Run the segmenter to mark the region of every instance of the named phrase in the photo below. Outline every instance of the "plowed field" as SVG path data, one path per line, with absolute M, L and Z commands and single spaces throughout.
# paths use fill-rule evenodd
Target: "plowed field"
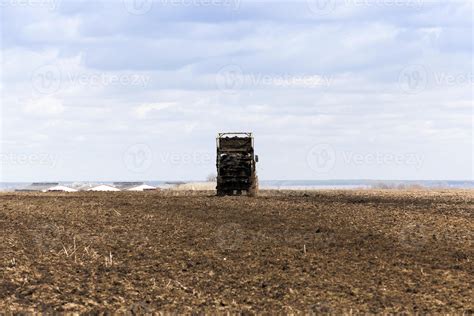
M 307 193 L 266 191 L 260 197 L 216 197 L 209 193 L 173 196 L 165 193 L 17 193 L 0 193 L 0 311 L 71 312 L 115 312 L 144 313 L 158 311 L 189 312 L 303 312 L 308 313 L 453 312 L 469 314 L 474 313 L 474 244 L 474 191 L 376 191 L 330 191 Z

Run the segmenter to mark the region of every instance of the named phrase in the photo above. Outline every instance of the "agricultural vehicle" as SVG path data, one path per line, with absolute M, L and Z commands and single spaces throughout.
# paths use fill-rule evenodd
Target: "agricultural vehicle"
M 244 194 L 250 196 L 255 196 L 258 191 L 258 178 L 256 174 L 256 164 L 258 161 L 258 156 L 254 154 L 254 139 L 252 133 L 219 133 L 216 140 L 217 150 L 217 157 L 216 161 L 217 173 L 217 196 L 236 195 L 240 195 Z

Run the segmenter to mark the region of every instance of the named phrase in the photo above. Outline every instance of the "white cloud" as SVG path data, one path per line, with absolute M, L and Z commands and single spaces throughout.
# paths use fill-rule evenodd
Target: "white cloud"
M 33 42 L 58 41 L 62 41 L 75 39 L 79 34 L 79 30 L 80 22 L 79 18 L 75 17 L 57 17 L 53 19 L 44 20 L 26 25 L 23 29 L 23 35 L 29 40 Z
M 29 100 L 26 104 L 23 109 L 24 113 L 34 115 L 47 117 L 52 116 L 56 116 L 63 113 L 66 110 L 61 100 L 51 97 L 43 97 L 40 98 Z
M 157 103 L 143 104 L 134 108 L 133 112 L 136 117 L 142 119 L 142 118 L 146 118 L 149 113 L 154 111 L 158 111 L 170 108 L 176 106 L 176 103 L 166 102 L 162 103 Z
M 321 175 L 311 174 L 305 164 L 305 150 L 318 142 L 329 143 L 337 148 L 369 151 L 396 151 L 417 152 L 426 158 L 426 169 L 401 171 L 397 176 L 407 178 L 466 178 L 470 164 L 459 164 L 454 157 L 463 157 L 470 163 L 472 82 L 456 78 L 469 77 L 472 61 L 472 20 L 463 4 L 430 2 L 418 9 L 386 5 L 342 5 L 322 15 L 313 14 L 304 0 L 265 3 L 242 1 L 241 8 L 232 12 L 210 7 L 155 6 L 151 12 L 140 16 L 130 16 L 120 1 L 67 1 L 57 11 L 7 7 L 2 17 L 2 126 L 4 132 L 0 141 L 8 151 L 15 152 L 35 142 L 30 135 L 44 135 L 38 141 L 37 148 L 64 156 L 64 168 L 55 172 L 69 179 L 110 175 L 118 179 L 126 174 L 120 163 L 124 144 L 147 143 L 161 153 L 205 150 L 213 153 L 215 132 L 230 130 L 246 130 L 255 132 L 259 152 L 264 162 L 260 168 L 262 178 L 310 178 Z M 211 164 L 204 166 L 185 165 L 177 171 L 158 166 L 149 175 L 155 179 L 176 178 L 179 171 L 184 177 L 197 179 L 206 176 L 215 167 Z M 243 84 L 229 93 L 218 89 L 217 74 L 228 65 L 236 65 L 242 69 Z M 376 178 L 391 177 L 384 169 L 367 167 L 367 174 L 350 168 L 337 169 L 326 177 L 353 178 L 361 177 Z M 401 90 L 400 78 L 422 83 L 422 88 L 411 93 Z M 102 82 L 110 77 L 151 79 L 134 85 L 123 81 Z M 80 174 L 74 167 L 91 158 L 86 171 Z M 449 148 L 452 158 L 434 154 L 441 148 Z M 97 163 L 97 156 L 117 163 L 113 166 Z M 10 171 L 11 180 L 17 180 L 23 170 Z M 412 65 L 422 65 L 427 73 L 414 72 Z M 42 173 L 29 170 L 29 174 L 42 181 Z M 318 85 L 321 78 L 328 79 L 328 84 Z M 285 165 L 285 161 L 303 161 Z

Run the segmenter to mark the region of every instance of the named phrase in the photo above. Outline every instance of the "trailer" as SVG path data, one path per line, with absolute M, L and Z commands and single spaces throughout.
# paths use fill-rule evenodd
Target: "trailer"
M 219 133 L 216 140 L 217 154 L 216 162 L 217 172 L 217 196 L 236 195 L 242 195 L 255 196 L 258 192 L 258 179 L 256 171 L 256 164 L 258 161 L 258 157 L 254 152 L 254 139 L 252 133 L 228 133 Z

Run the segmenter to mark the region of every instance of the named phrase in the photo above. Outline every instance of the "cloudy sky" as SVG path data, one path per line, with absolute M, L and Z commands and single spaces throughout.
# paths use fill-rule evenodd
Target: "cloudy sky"
M 223 131 L 253 131 L 260 160 L 258 170 L 261 179 L 472 179 L 472 134 L 473 42 L 471 1 L 387 0 L 324 0 L 260 1 L 250 0 L 119 0 L 93 1 L 71 0 L 1 0 L 1 181 L 98 180 L 201 180 L 215 171 L 215 135 Z

